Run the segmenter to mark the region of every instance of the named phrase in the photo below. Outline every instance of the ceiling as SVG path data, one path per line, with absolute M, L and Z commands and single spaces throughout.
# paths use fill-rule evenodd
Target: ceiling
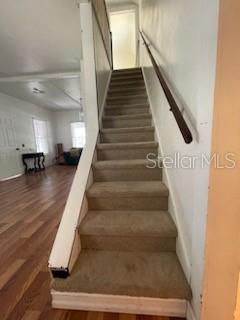
M 41 0 L 40 2 L 35 0 L 7 0 L 9 1 L 0 0 L 0 88 L 0 92 L 25 100 L 50 109 L 72 109 L 79 108 L 80 92 L 79 78 L 75 76 L 74 78 L 66 78 L 61 75 L 50 78 L 38 80 L 38 75 L 52 74 L 70 72 L 80 72 L 80 30 L 79 11 L 76 0 Z M 20 78 L 16 81 L 10 81 L 2 82 L 1 77 L 14 77 L 24 75 L 33 76 L 32 81 L 30 76 L 27 81 Z M 42 93 L 37 92 L 33 93 L 33 88 L 39 89 Z
M 110 10 L 115 8 L 117 7 L 133 5 L 137 5 L 139 4 L 139 0 L 106 0 L 107 5 Z
M 123 4 L 121 3 L 125 4 L 127 3 L 129 4 L 133 4 L 131 3 L 138 4 L 139 2 L 139 0 L 106 0 L 106 2 L 108 5 L 112 4 L 116 5 L 114 4 Z

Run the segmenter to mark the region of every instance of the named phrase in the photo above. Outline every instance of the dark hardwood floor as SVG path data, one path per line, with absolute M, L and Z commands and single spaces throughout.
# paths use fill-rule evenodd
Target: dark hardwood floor
M 95 312 L 85 312 L 54 310 L 51 307 L 50 288 L 50 279 L 47 267 L 47 262 L 54 239 L 61 217 L 75 170 L 74 168 L 65 166 L 56 166 L 48 169 L 44 172 L 20 177 L 16 179 L 3 182 L 0 182 L 0 320 L 16 320 L 20 319 L 29 320 L 79 320 L 170 320 L 167 318 L 159 317 L 141 316 Z

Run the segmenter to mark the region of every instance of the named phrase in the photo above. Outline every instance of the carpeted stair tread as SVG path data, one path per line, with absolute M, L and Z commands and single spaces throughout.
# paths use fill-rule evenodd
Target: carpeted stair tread
M 122 78 L 118 79 L 114 79 L 114 80 L 110 82 L 110 88 L 116 87 L 127 86 L 133 86 L 135 89 L 137 86 L 141 86 L 144 85 L 144 79 L 141 77 L 137 79 L 128 79 L 126 76 L 126 79 Z
M 134 69 L 129 69 L 117 70 L 113 70 L 112 75 L 112 77 L 125 75 L 125 76 L 133 74 L 142 74 L 142 72 L 141 68 L 132 68 Z
M 145 126 L 143 127 L 139 127 L 121 128 L 107 128 L 101 129 L 100 133 L 110 133 L 114 134 L 121 133 L 125 133 L 142 132 L 146 132 L 151 131 L 149 132 L 154 132 L 155 130 L 153 126 Z
M 149 108 L 149 104 L 143 103 L 145 104 L 138 103 L 140 104 L 126 104 L 116 105 L 118 104 L 110 105 L 106 105 L 105 110 L 119 109 L 120 107 L 121 109 L 128 108 L 133 108 L 144 107 Z
M 113 72 L 112 75 L 111 79 L 116 79 L 114 78 L 122 77 L 126 78 L 132 76 L 141 76 L 139 77 L 143 76 L 142 72 L 139 70 L 134 70 L 132 71 L 124 72 L 120 73 L 122 72 L 115 73 L 117 72 Z
M 115 128 L 106 128 L 101 130 L 100 133 L 100 142 L 103 143 L 124 143 L 147 142 L 152 142 L 156 139 L 155 138 L 154 132 L 155 133 L 154 127 L 150 126 L 145 126 L 147 127 L 137 127 Z
M 155 196 L 167 197 L 169 193 L 167 188 L 163 182 L 159 181 L 115 181 L 113 182 L 94 182 L 92 186 L 87 190 L 87 197 L 92 198 L 96 198 L 100 197 L 100 198 L 123 197 L 127 198 L 130 197 L 157 197 Z
M 127 143 L 129 142 L 119 143 L 101 143 L 97 144 L 97 148 L 98 150 L 117 149 L 129 149 L 131 150 L 136 148 L 138 149 L 143 148 L 141 149 L 149 148 L 158 147 L 158 143 L 153 141 L 149 141 L 151 142 L 133 142 Z
M 162 168 L 158 166 L 153 168 L 152 164 L 149 160 L 145 159 L 130 159 L 128 160 L 124 159 L 122 160 L 112 160 L 98 161 L 94 162 L 92 166 L 93 170 L 94 181 L 98 182 L 109 181 L 153 181 L 157 180 L 161 181 L 162 177 Z
M 123 90 L 127 89 L 127 90 L 143 88 L 141 87 L 145 86 L 144 81 L 145 80 L 140 80 L 142 81 L 136 81 L 128 82 L 122 81 L 118 83 L 113 83 L 115 82 L 110 83 L 109 90 L 110 91 L 117 89 Z
M 165 252 L 156 253 L 144 252 L 125 252 L 97 250 L 82 250 L 73 270 L 70 276 L 66 279 L 55 279 L 53 282 L 53 289 L 57 291 L 66 292 L 89 293 L 113 295 L 133 296 L 140 297 L 150 297 L 166 299 L 191 299 L 191 292 L 179 262 L 175 253 Z
M 112 73 L 113 74 L 123 74 L 127 73 L 138 72 L 142 73 L 142 69 L 139 67 L 133 67 L 135 68 L 130 68 L 118 69 L 114 69 Z
M 136 94 L 131 93 L 123 95 L 122 94 L 118 95 L 117 94 L 109 96 L 109 94 L 107 100 L 109 103 L 111 100 L 115 101 L 115 100 L 132 99 L 145 99 L 147 98 L 147 94 L 145 93 L 140 93 Z
M 137 87 L 137 86 L 134 88 L 122 88 L 121 86 L 119 87 L 111 88 L 108 92 L 109 95 L 113 94 L 117 94 L 117 93 L 121 94 L 125 94 L 125 93 L 127 94 L 131 92 L 137 93 L 140 92 L 138 93 L 146 92 L 146 89 L 144 85 L 145 84 L 141 85 Z
M 143 168 L 147 168 L 147 166 L 152 166 L 152 163 L 146 159 L 134 159 L 130 160 L 113 160 L 101 161 L 97 161 L 93 163 L 93 168 L 98 169 L 130 169 Z M 150 167 L 149 170 L 152 170 Z
M 134 115 L 141 114 L 150 114 L 150 108 L 147 106 L 138 107 L 134 106 L 133 109 L 130 105 L 130 107 L 125 107 L 121 108 L 121 107 L 105 109 L 105 113 L 104 111 L 105 116 L 116 116 L 127 115 L 131 115 L 136 114 Z
M 156 237 L 177 237 L 177 230 L 175 225 L 172 219 L 167 211 L 142 211 L 138 210 L 130 211 L 97 211 L 89 211 L 82 222 L 80 226 L 79 231 L 80 235 L 82 234 L 95 235 L 122 236 L 141 237 L 145 236 Z
M 122 81 L 128 81 L 133 79 L 134 80 L 142 80 L 142 81 L 144 80 L 143 75 L 144 74 L 138 73 L 132 73 L 130 74 L 131 73 L 122 75 L 121 74 L 117 75 L 113 75 L 111 78 L 111 83 L 119 80 Z
M 126 115 L 109 116 L 103 116 L 103 121 L 118 120 L 122 120 L 139 119 L 151 119 L 152 117 L 153 116 L 149 113 L 144 113 L 140 114 Z

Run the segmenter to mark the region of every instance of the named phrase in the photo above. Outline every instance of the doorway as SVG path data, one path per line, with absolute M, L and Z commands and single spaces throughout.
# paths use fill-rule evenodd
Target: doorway
M 110 12 L 110 21 L 112 34 L 113 46 L 113 65 L 114 69 L 119 69 L 134 68 L 136 65 L 136 51 L 137 47 L 136 26 L 136 10 L 123 10 L 125 11 Z
M 20 154 L 17 148 L 15 128 L 13 119 L 10 114 L 2 112 L 0 114 L 0 150 L 1 148 L 0 157 L 0 180 L 7 179 L 7 178 L 16 176 L 21 174 L 20 159 Z

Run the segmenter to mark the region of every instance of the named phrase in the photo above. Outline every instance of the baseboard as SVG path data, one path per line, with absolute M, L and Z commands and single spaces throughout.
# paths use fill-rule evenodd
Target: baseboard
M 186 316 L 187 320 L 197 320 L 197 317 L 196 317 L 191 304 L 188 302 L 187 305 L 187 314 Z
M 169 205 L 169 211 L 173 218 L 177 226 L 178 231 L 177 248 L 177 254 L 185 274 L 185 275 L 189 282 L 190 282 L 190 278 L 191 268 L 190 260 L 188 256 L 183 236 L 183 231 L 181 225 L 177 207 L 176 203 L 174 199 L 174 194 L 170 178 L 167 169 L 163 168 L 163 179 L 164 183 L 168 186 L 169 190 L 169 192 L 171 195 Z M 161 142 L 160 135 L 157 129 L 157 127 L 155 123 L 156 119 L 152 102 L 150 91 L 148 87 L 148 83 L 146 77 L 144 68 L 142 68 L 143 75 L 146 88 L 153 120 L 155 127 L 156 138 L 159 144 L 160 152 L 163 156 L 163 150 Z
M 52 299 L 52 307 L 58 309 L 77 310 L 81 310 L 105 312 L 127 313 L 132 314 L 140 314 L 158 316 L 173 317 L 186 318 L 187 304 L 186 300 L 174 299 L 167 299 L 149 298 L 141 297 L 119 296 L 115 295 L 93 294 L 82 293 L 58 292 L 53 290 L 51 291 Z
M 187 251 L 183 237 L 183 232 L 182 227 L 180 222 L 180 218 L 178 213 L 177 206 L 174 200 L 174 194 L 171 182 L 167 169 L 163 169 L 163 181 L 167 186 L 169 190 L 169 194 L 171 194 L 171 196 L 169 200 L 169 211 L 171 214 L 177 226 L 178 231 L 178 235 L 176 251 L 181 264 L 184 271 L 185 275 L 188 280 L 189 283 L 190 281 L 191 270 L 191 266 Z
M 23 175 L 23 173 L 21 173 L 19 174 L 5 178 L 0 179 L 0 182 L 2 182 L 14 179 L 19 177 Z

